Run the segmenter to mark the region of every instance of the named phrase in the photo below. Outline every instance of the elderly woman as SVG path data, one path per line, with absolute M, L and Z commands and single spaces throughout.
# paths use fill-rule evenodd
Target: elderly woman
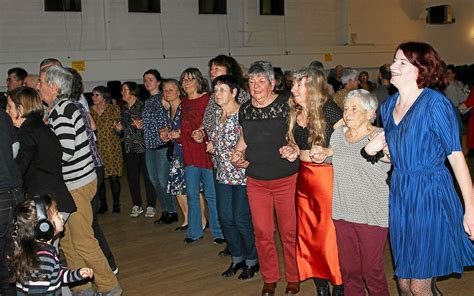
M 377 100 L 372 94 L 362 89 L 349 92 L 344 101 L 344 119 L 346 126 L 335 130 L 330 141 L 330 148 L 324 149 L 320 152 L 321 159 L 332 155 L 334 172 L 333 210 L 332 215 L 336 229 L 337 240 L 341 270 L 344 281 L 344 288 L 346 295 L 365 295 L 367 290 L 370 295 L 389 295 L 384 269 L 384 247 L 386 242 L 388 230 L 388 187 L 386 181 L 390 165 L 382 161 L 372 163 L 361 157 L 361 151 L 378 129 L 370 123 L 375 119 L 377 107 Z
M 295 201 L 296 181 L 298 169 L 297 153 L 291 147 L 287 147 L 286 133 L 288 129 L 288 119 L 289 111 L 288 96 L 274 94 L 273 90 L 275 85 L 274 73 L 271 63 L 264 61 L 256 61 L 249 67 L 249 89 L 252 99 L 241 105 L 239 113 L 239 122 L 242 127 L 242 134 L 234 150 L 232 158 L 233 164 L 239 167 L 246 167 L 247 185 L 247 192 L 251 213 L 259 262 L 264 284 L 262 290 L 262 295 L 274 295 L 277 282 L 280 278 L 279 262 L 275 240 L 275 232 L 274 213 L 276 212 L 280 236 L 283 246 L 286 280 L 288 284 L 286 290 L 287 294 L 296 294 L 299 290 L 299 280 L 295 253 L 296 249 L 296 214 Z M 283 158 L 288 154 L 292 154 L 290 158 L 293 162 Z
M 342 72 L 341 82 L 343 83 L 344 87 L 334 93 L 333 98 L 334 102 L 339 106 L 342 111 L 343 108 L 343 101 L 346 95 L 352 90 L 354 90 L 358 88 L 359 82 L 358 76 L 359 72 L 355 69 L 349 68 L 345 68 Z
M 223 235 L 218 220 L 216 204 L 216 195 L 212 168 L 213 168 L 210 156 L 206 151 L 206 144 L 195 141 L 198 136 L 204 115 L 205 109 L 209 101 L 208 85 L 198 68 L 188 68 L 181 73 L 180 82 L 186 94 L 181 103 L 182 109 L 180 127 L 180 140 L 182 144 L 185 169 L 185 176 L 188 207 L 188 222 L 187 235 L 184 241 L 186 245 L 202 238 L 203 233 L 201 207 L 199 200 L 200 187 L 202 181 L 205 195 L 208 204 L 210 223 L 210 229 L 216 244 L 224 242 Z
M 92 97 L 93 105 L 90 113 L 96 124 L 96 129 L 97 145 L 99 153 L 104 163 L 104 178 L 108 178 L 112 192 L 113 202 L 113 206 L 112 213 L 120 213 L 120 194 L 121 188 L 120 179 L 123 169 L 122 170 L 123 163 L 120 139 L 114 131 L 112 127 L 114 123 L 120 120 L 120 107 L 111 104 L 111 97 L 109 89 L 104 86 L 97 86 L 92 91 Z M 101 201 L 100 204 L 99 213 L 104 213 L 107 209 L 105 181 L 98 190 L 98 194 Z
M 376 160 L 384 154 L 379 151 L 388 143 L 392 163 L 394 168 L 390 184 L 390 200 L 389 225 L 395 272 L 402 295 L 441 295 L 436 288 L 436 277 L 462 272 L 464 266 L 474 266 L 474 245 L 469 239 L 474 240 L 474 198 L 471 177 L 461 147 L 458 124 L 453 104 L 442 94 L 429 87 L 439 82 L 441 61 L 437 52 L 428 43 L 409 42 L 398 45 L 391 68 L 391 83 L 397 87 L 399 91 L 384 102 L 380 109 L 385 133 L 378 136 L 365 149 L 369 159 Z M 463 222 L 463 209 L 455 188 L 449 171 L 445 165 L 446 158 L 449 161 L 464 199 L 465 213 Z
M 148 207 L 154 207 L 156 202 L 156 198 L 153 186 L 148 176 L 145 160 L 145 151 L 146 151 L 143 133 L 143 127 L 142 114 L 144 103 L 138 98 L 139 94 L 139 90 L 138 85 L 134 82 L 127 81 L 122 84 L 121 89 L 122 95 L 125 102 L 121 110 L 121 119 L 113 124 L 113 128 L 118 135 L 122 137 L 124 145 L 124 158 L 127 174 L 127 179 L 133 206 L 129 216 L 136 217 L 143 213 L 140 185 L 140 175 L 143 174 L 145 183 L 145 187 Z
M 178 216 L 176 210 L 176 201 L 168 194 L 166 189 L 168 180 L 170 163 L 167 157 L 168 143 L 162 140 L 159 136 L 161 129 L 169 128 L 169 105 L 163 97 L 160 88 L 162 79 L 160 73 L 155 69 L 149 69 L 143 75 L 143 80 L 145 88 L 150 92 L 150 97 L 144 103 L 144 107 L 142 113 L 144 132 L 144 137 L 146 148 L 146 165 L 148 173 L 161 207 L 162 213 L 159 219 L 153 222 L 156 224 L 169 224 L 178 221 Z M 146 210 L 145 217 L 155 217 L 155 205 L 149 205 Z
M 318 295 L 329 295 L 329 281 L 334 286 L 333 295 L 343 295 L 342 277 L 340 272 L 335 230 L 331 216 L 332 210 L 333 169 L 330 158 L 324 163 L 314 163 L 311 157 L 312 147 L 320 148 L 328 146 L 334 129 L 343 124 L 342 112 L 339 108 L 328 96 L 328 89 L 325 77 L 321 71 L 306 68 L 295 72 L 293 77 L 294 81 L 292 89 L 293 98 L 290 102 L 290 113 L 289 128 L 287 137 L 291 146 L 299 146 L 300 154 L 300 167 L 297 182 L 297 197 L 298 238 L 296 251 L 300 282 L 312 277 L 317 289 Z

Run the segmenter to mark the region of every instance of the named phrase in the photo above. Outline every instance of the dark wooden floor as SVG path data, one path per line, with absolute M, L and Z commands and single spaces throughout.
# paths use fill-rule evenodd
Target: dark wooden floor
M 131 207 L 127 184 L 123 176 L 122 181 L 122 213 L 118 214 L 107 213 L 100 216 L 100 222 L 102 226 L 120 269 L 118 278 L 126 296 L 147 295 L 260 295 L 262 280 L 260 275 L 249 281 L 240 281 L 236 278 L 223 278 L 219 275 L 230 265 L 230 258 L 218 258 L 218 252 L 224 247 L 212 245 L 212 236 L 207 230 L 204 239 L 189 245 L 182 243 L 186 233 L 173 231 L 178 223 L 170 225 L 153 225 L 154 218 L 146 218 L 142 215 L 137 218 L 131 218 L 128 214 Z M 474 269 L 465 272 L 461 278 L 452 277 L 438 280 L 438 285 L 444 295 L 463 296 L 474 296 Z M 385 255 L 385 268 L 391 295 L 397 295 L 389 249 L 387 244 Z M 300 295 L 315 295 L 315 288 L 311 281 L 302 282 Z M 278 283 L 277 295 L 283 295 L 286 284 L 283 279 Z M 472 167 L 473 158 L 468 162 Z

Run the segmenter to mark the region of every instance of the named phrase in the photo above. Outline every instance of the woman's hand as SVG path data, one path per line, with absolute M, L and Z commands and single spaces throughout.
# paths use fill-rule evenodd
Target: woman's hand
M 288 161 L 293 162 L 299 157 L 299 153 L 300 153 L 299 149 L 297 146 L 285 145 L 280 148 L 279 151 L 281 158 L 287 159 Z
M 205 132 L 203 128 L 202 127 L 198 129 L 193 131 L 191 134 L 191 138 L 197 143 L 203 143 L 205 136 Z
M 387 147 L 387 144 L 385 140 L 385 136 L 383 131 L 379 132 L 374 132 L 369 135 L 369 141 L 365 148 L 366 153 L 370 155 L 375 155 L 378 151 L 382 150 Z
M 469 210 L 471 211 L 466 210 L 463 223 L 465 232 L 467 233 L 470 239 L 474 241 L 474 210 Z
M 315 163 L 319 163 L 317 164 L 323 163 L 326 159 L 328 157 L 332 155 L 332 149 L 330 148 L 325 148 L 321 146 L 317 145 L 315 145 L 311 147 L 309 154 L 310 159 Z
M 119 132 L 123 130 L 123 128 L 120 121 L 115 121 L 113 124 L 112 128 L 117 132 Z
M 86 268 L 81 268 L 79 271 L 79 272 L 83 279 L 84 278 L 92 278 L 93 276 L 93 269 L 85 267 Z
M 170 131 L 168 135 L 169 135 L 170 140 L 176 140 L 180 138 L 180 129 L 176 129 L 178 130 L 174 130 Z
M 165 127 L 165 128 L 160 129 L 159 132 L 159 136 L 162 141 L 166 142 L 170 141 L 170 134 L 169 129 Z
M 245 159 L 245 152 L 246 151 L 238 150 L 234 148 L 231 157 L 231 162 L 235 167 L 240 168 L 246 168 L 249 166 L 249 162 Z
M 214 154 L 215 150 L 215 148 L 212 142 L 211 141 L 207 141 L 209 142 L 206 142 L 206 152 L 212 154 Z
M 132 118 L 132 126 L 136 127 L 138 129 L 142 129 L 144 128 L 144 124 L 142 119 L 136 119 Z

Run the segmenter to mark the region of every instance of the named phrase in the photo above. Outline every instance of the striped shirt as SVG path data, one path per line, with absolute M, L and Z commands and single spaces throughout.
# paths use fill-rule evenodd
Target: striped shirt
M 83 117 L 77 107 L 67 98 L 55 100 L 48 110 L 48 124 L 58 138 L 61 144 L 63 152 L 62 157 L 62 169 L 63 177 L 67 187 L 70 191 L 84 186 L 96 179 L 96 174 L 90 148 Z
M 25 283 L 16 282 L 17 292 L 17 296 L 30 295 L 40 295 L 51 296 L 62 295 L 61 290 L 61 283 L 70 283 L 82 280 L 83 279 L 79 272 L 79 269 L 71 270 L 66 269 L 60 265 L 60 262 L 55 249 L 54 246 L 42 244 L 37 252 L 39 267 L 38 273 L 31 274 L 33 279 Z

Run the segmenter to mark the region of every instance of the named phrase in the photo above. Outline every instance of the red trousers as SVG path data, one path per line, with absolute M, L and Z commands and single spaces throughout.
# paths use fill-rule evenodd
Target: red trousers
M 296 183 L 297 173 L 288 177 L 274 180 L 260 180 L 248 177 L 247 180 L 247 189 L 249 202 L 254 229 L 256 246 L 259 259 L 260 269 L 264 282 L 269 283 L 277 282 L 280 278 L 279 263 L 275 241 L 275 232 L 274 213 L 276 213 L 281 242 L 283 246 L 283 250 L 285 267 L 285 277 L 287 282 L 299 282 L 295 251 L 296 251 L 296 212 L 295 199 Z
M 381 227 L 349 222 L 342 220 L 334 220 L 336 231 L 341 271 L 344 281 L 344 294 L 353 296 L 366 295 L 365 288 L 367 288 L 368 294 L 372 296 L 388 296 L 389 294 L 384 268 L 384 247 L 387 239 L 388 229 Z

